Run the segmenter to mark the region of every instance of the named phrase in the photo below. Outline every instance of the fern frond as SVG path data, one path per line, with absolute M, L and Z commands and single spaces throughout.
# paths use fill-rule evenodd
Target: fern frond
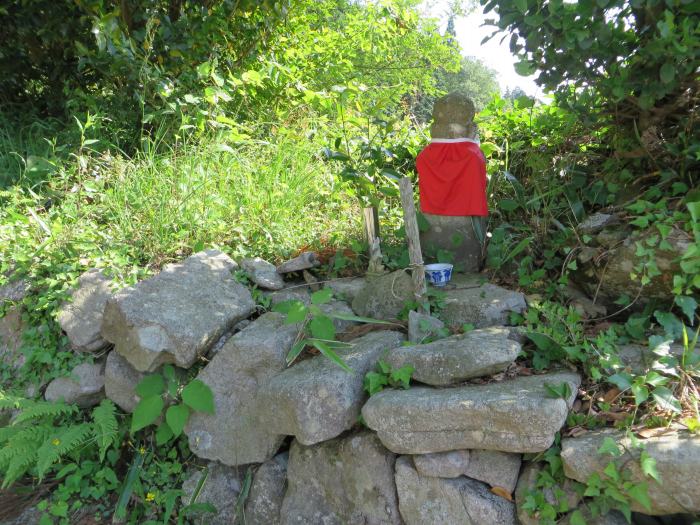
M 44 443 L 53 432 L 55 432 L 53 428 L 47 425 L 39 425 L 28 427 L 9 427 L 16 431 L 8 440 L 3 448 L 0 449 L 0 472 L 4 471 L 9 468 L 10 463 L 15 456 L 22 453 L 21 451 L 28 447 L 35 451 Z
M 2 486 L 3 489 L 8 487 L 15 481 L 21 477 L 34 463 L 36 459 L 36 448 L 30 445 L 23 445 L 21 446 L 13 447 L 13 455 L 10 460 L 3 479 Z
M 77 412 L 78 408 L 74 405 L 67 405 L 64 403 L 52 403 L 40 401 L 35 401 L 32 405 L 25 408 L 16 416 L 12 422 L 13 426 L 23 422 L 47 417 L 54 418 L 60 415 L 68 415 Z
M 116 406 L 110 399 L 105 399 L 92 411 L 93 424 L 93 433 L 96 441 L 99 447 L 100 461 L 104 461 L 104 458 L 107 451 L 117 440 L 119 427 L 116 417 Z
M 0 427 L 0 446 L 6 442 L 11 439 L 14 435 L 18 433 L 21 429 L 20 427 L 8 426 Z
M 92 425 L 85 423 L 64 428 L 54 437 L 50 437 L 46 441 L 37 451 L 37 472 L 41 480 L 44 475 L 53 464 L 59 461 L 61 457 L 73 451 L 87 440 L 92 432 Z
M 17 396 L 8 395 L 4 391 L 0 390 L 0 411 L 5 410 L 14 410 L 21 409 L 32 404 L 33 404 L 33 400 Z

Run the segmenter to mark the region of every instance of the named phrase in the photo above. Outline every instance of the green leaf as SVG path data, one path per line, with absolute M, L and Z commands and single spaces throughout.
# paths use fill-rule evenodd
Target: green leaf
M 577 509 L 577 510 L 573 511 L 569 517 L 569 524 L 572 525 L 587 525 L 587 523 L 581 511 Z
M 648 399 L 649 395 L 649 390 L 644 386 L 636 383 L 631 386 L 631 389 L 635 397 L 635 404 L 639 405 Z
M 391 379 L 396 383 L 403 387 L 404 389 L 408 389 L 410 385 L 410 381 L 412 376 L 415 369 L 412 365 L 406 365 L 391 372 Z
M 657 463 L 655 458 L 649 455 L 647 451 L 643 450 L 640 457 L 640 463 L 643 473 L 647 476 L 651 477 L 657 481 L 661 482 L 659 474 L 656 467 Z
M 606 437 L 600 447 L 597 451 L 600 454 L 608 454 L 618 458 L 622 453 L 618 445 L 612 437 Z
M 308 341 L 310 341 L 313 346 L 319 350 L 319 352 L 328 358 L 334 363 L 340 367 L 344 370 L 348 372 L 353 372 L 353 369 L 348 366 L 335 352 L 326 342 L 320 340 L 312 339 Z
M 669 62 L 665 62 L 661 67 L 659 73 L 660 78 L 663 83 L 667 84 L 672 82 L 675 76 L 675 66 Z
M 632 385 L 632 376 L 627 373 L 623 372 L 614 374 L 608 377 L 607 381 L 612 384 L 616 386 L 622 391 L 629 389 Z
M 620 477 L 617 467 L 614 462 L 610 461 L 607 465 L 603 471 L 606 476 L 614 481 L 619 481 Z
M 515 6 L 521 13 L 525 13 L 527 10 L 527 0 L 514 0 L 514 4 Z
M 165 387 L 164 377 L 158 373 L 150 375 L 143 378 L 136 387 L 136 392 L 140 397 L 144 398 L 163 394 Z
M 307 345 L 308 341 L 304 339 L 295 343 L 290 350 L 287 355 L 286 360 L 287 364 L 291 364 L 300 354 Z
M 633 484 L 627 491 L 630 497 L 631 497 L 638 502 L 649 512 L 651 511 L 651 503 L 650 499 L 648 495 L 648 484 L 644 482 Z
M 283 301 L 273 306 L 272 311 L 288 315 L 285 324 L 292 324 L 303 321 L 306 317 L 308 313 L 308 310 L 304 303 L 298 300 L 286 300 L 288 301 Z
M 568 400 L 572 394 L 571 387 L 568 382 L 563 382 L 559 384 L 555 385 L 550 383 L 545 382 L 544 385 L 547 392 L 547 396 L 553 398 L 560 398 L 566 400 Z
M 316 316 L 311 319 L 309 326 L 311 334 L 314 338 L 328 340 L 334 340 L 336 336 L 336 331 L 332 319 L 326 316 Z
M 160 395 L 157 395 L 141 399 L 135 408 L 132 415 L 131 432 L 132 434 L 155 422 L 156 419 L 160 416 L 164 406 L 164 401 Z
M 214 414 L 215 408 L 213 394 L 209 386 L 200 380 L 194 379 L 182 391 L 182 401 L 191 408 L 196 411 L 210 414 Z
M 311 296 L 311 300 L 312 304 L 318 305 L 325 304 L 331 301 L 333 297 L 333 292 L 331 288 L 324 288 L 315 292 Z
M 380 391 L 388 384 L 388 379 L 386 375 L 377 372 L 369 371 L 365 376 L 363 383 L 363 387 L 366 392 L 371 396 Z
M 515 200 L 505 198 L 507 199 L 501 199 L 498 203 L 499 208 L 507 212 L 511 212 L 515 210 L 520 206 Z
M 683 324 L 673 313 L 656 310 L 654 316 L 662 327 L 663 327 L 667 335 L 675 340 L 681 337 L 683 332 Z
M 183 404 L 177 404 L 169 407 L 166 412 L 166 421 L 173 433 L 174 437 L 178 437 L 182 432 L 186 424 L 190 414 L 189 408 Z
M 521 76 L 529 76 L 535 72 L 536 68 L 534 64 L 527 60 L 523 60 L 516 63 L 514 66 L 516 73 Z
M 697 308 L 697 301 L 693 297 L 687 296 L 676 296 L 674 300 L 675 304 L 681 309 L 683 313 L 688 319 L 691 325 L 694 324 L 695 312 Z
M 658 406 L 664 410 L 669 410 L 677 413 L 681 413 L 681 406 L 678 400 L 669 389 L 663 386 L 659 386 L 653 390 L 652 395 Z
M 167 364 L 163 366 L 162 373 L 164 377 L 168 380 L 173 381 L 176 379 L 176 374 L 174 366 L 170 364 Z M 197 250 L 200 251 L 202 250 Z
M 161 424 L 156 431 L 155 435 L 156 439 L 156 445 L 161 446 L 168 442 L 174 435 L 173 432 L 168 424 Z

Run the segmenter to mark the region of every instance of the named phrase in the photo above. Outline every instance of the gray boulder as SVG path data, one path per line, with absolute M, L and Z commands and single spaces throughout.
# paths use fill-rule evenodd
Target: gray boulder
M 111 280 L 104 275 L 100 270 L 93 269 L 82 274 L 78 280 L 78 287 L 71 293 L 71 301 L 64 304 L 59 311 L 58 318 L 59 325 L 66 334 L 74 350 L 81 352 L 94 352 L 110 344 L 101 336 L 101 328 L 105 306 L 112 293 L 110 286 Z
M 245 507 L 245 525 L 277 525 L 281 522 L 280 512 L 286 488 L 286 477 L 289 453 L 285 452 L 276 456 L 272 459 L 262 464 L 255 473 Z
M 187 369 L 203 354 L 229 329 L 239 321 L 249 316 L 255 308 L 249 289 L 235 281 L 231 272 L 237 266 L 227 255 L 215 250 L 208 250 L 193 255 L 182 262 L 165 266 L 158 275 L 117 292 L 106 304 L 102 329 L 102 337 L 115 344 L 116 351 L 123 355 L 138 371 L 151 372 L 163 364 L 172 363 Z
M 364 287 L 366 283 L 366 279 L 362 277 L 354 277 L 352 278 L 343 278 L 332 280 L 325 285 L 329 287 L 333 290 L 334 296 L 341 300 L 351 303 Z
M 363 380 L 366 373 L 371 370 L 384 353 L 399 346 L 404 339 L 402 334 L 391 331 L 380 331 L 370 333 L 353 341 L 353 347 L 338 352 L 341 357 L 354 371 L 348 373 L 326 357 L 321 355 L 302 361 L 274 377 L 260 389 L 257 401 L 257 409 L 260 421 L 268 431 L 275 434 L 294 435 L 301 444 L 310 445 L 333 438 L 355 425 L 362 405 L 368 396 L 363 389 Z
M 321 264 L 314 252 L 304 252 L 298 256 L 279 265 L 276 270 L 279 274 L 283 274 L 292 272 L 296 272 L 310 269 Z
M 0 360 L 3 364 L 18 368 L 24 365 L 26 360 L 24 355 L 20 351 L 22 344 L 23 333 L 25 329 L 25 325 L 22 319 L 22 306 L 14 306 L 6 309 L 2 318 L 0 316 Z
M 467 477 L 481 481 L 492 487 L 500 487 L 506 489 L 510 494 L 514 491 L 517 483 L 521 464 L 522 455 L 491 450 L 471 450 L 469 463 L 464 473 Z
M 477 284 L 474 276 L 465 276 L 457 275 L 453 277 L 455 288 L 446 290 L 445 306 L 441 313 L 441 317 L 448 326 L 460 326 L 467 323 L 472 324 L 477 328 L 509 324 L 509 318 L 510 312 L 522 313 L 526 308 L 526 303 L 524 295 L 489 283 Z
M 396 462 L 395 478 L 401 516 L 407 525 L 443 524 L 486 525 L 517 525 L 515 507 L 513 503 L 490 492 L 486 486 L 474 480 L 463 477 L 454 479 L 420 476 L 408 457 L 399 457 Z
M 6 302 L 17 303 L 23 300 L 27 296 L 30 287 L 29 282 L 23 279 L 19 279 L 8 283 L 0 287 L 0 307 Z
M 409 273 L 403 270 L 398 271 L 368 279 L 365 285 L 356 296 L 352 303 L 352 308 L 358 315 L 377 319 L 386 320 L 396 319 L 409 301 L 414 300 L 412 279 Z
M 512 493 L 515 489 L 520 469 L 521 455 L 496 451 L 484 450 L 457 450 L 452 451 L 413 456 L 415 467 L 418 473 L 423 476 L 450 478 L 465 476 L 486 483 L 492 487 L 501 487 Z
M 362 415 L 367 425 L 376 432 L 386 447 L 397 453 L 418 454 L 464 449 L 482 449 L 509 452 L 541 452 L 553 444 L 555 434 L 565 422 L 568 411 L 576 396 L 580 378 L 576 373 L 556 372 L 537 376 L 527 376 L 489 384 L 440 389 L 416 387 L 404 391 L 386 390 L 372 396 L 363 408 Z M 549 398 L 544 382 L 556 385 L 566 381 L 569 385 L 572 393 L 568 400 Z
M 453 451 L 441 452 L 426 454 L 414 455 L 413 459 L 416 471 L 422 476 L 448 478 L 456 478 L 462 476 L 468 467 L 470 458 L 470 450 L 455 450 Z
M 17 280 L 0 287 L 0 313 L 4 312 L 0 320 L 0 360 L 3 364 L 18 368 L 24 365 L 26 358 L 20 351 L 22 344 L 22 337 L 25 327 L 22 317 L 22 306 L 18 304 L 12 305 L 21 301 L 26 297 L 29 289 L 29 283 L 24 280 Z
M 431 385 L 443 386 L 482 376 L 489 375 L 503 371 L 517 358 L 521 350 L 521 344 L 511 339 L 510 329 L 503 327 L 490 327 L 452 336 L 429 343 L 397 348 L 389 354 L 387 360 L 395 369 L 410 364 L 415 368 L 413 378 L 419 382 Z
M 141 381 L 144 378 L 145 374 L 134 369 L 125 358 L 115 351 L 111 351 L 107 356 L 105 368 L 105 395 L 127 413 L 132 413 L 140 399 L 136 392 L 136 387 Z
M 651 512 L 634 500 L 630 503 L 633 511 L 653 515 L 700 512 L 700 485 L 697 481 L 697 476 L 700 471 L 700 436 L 674 433 L 647 439 L 643 441 L 647 453 L 656 460 L 656 467 L 661 479 L 662 485 L 643 474 L 639 462 L 640 449 L 633 448 L 624 433 L 616 431 L 596 431 L 574 438 L 563 438 L 561 457 L 563 462 L 565 475 L 580 482 L 585 483 L 593 472 L 601 472 L 611 460 L 611 455 L 597 453 L 607 436 L 618 442 L 625 452 L 619 461 L 628 471 L 632 482 L 647 482 L 649 499 L 651 500 Z
M 293 442 L 290 451 L 287 476 L 288 486 L 281 510 L 281 524 L 333 525 L 369 525 L 400 524 L 394 476 L 395 456 L 384 448 L 373 433 L 363 432 L 309 447 Z
M 216 513 L 205 512 L 197 513 L 193 518 L 193 523 L 200 525 L 231 525 L 236 523 L 236 502 L 241 489 L 241 472 L 237 469 L 225 466 L 215 462 L 209 462 L 204 468 L 195 470 L 182 484 L 182 501 L 185 506 L 195 503 L 208 503 L 216 507 Z M 203 483 L 198 494 L 196 489 L 204 476 Z
M 70 377 L 60 377 L 51 381 L 47 387 L 45 393 L 45 399 L 50 402 L 64 401 L 69 404 L 76 404 L 81 407 L 87 408 L 97 405 L 104 397 L 104 392 L 105 378 L 103 370 L 103 364 L 99 363 L 84 363 L 75 367 L 72 371 Z
M 285 284 L 280 274 L 278 274 L 274 265 L 258 257 L 253 258 L 249 258 L 241 260 L 241 266 L 254 283 L 261 288 L 272 290 L 281 290 Z
M 264 291 L 263 294 L 270 299 L 272 306 L 276 305 L 282 302 L 294 300 L 301 301 L 305 306 L 311 304 L 311 296 L 307 285 L 296 285 L 296 284 L 277 291 Z
M 651 278 L 650 282 L 643 287 L 643 293 L 640 294 L 641 285 L 638 279 L 631 279 L 630 274 L 635 273 L 634 267 L 644 264 L 644 259 L 637 255 L 637 244 L 645 245 L 651 237 L 658 236 L 656 228 L 634 234 L 623 229 L 606 229 L 596 236 L 597 247 L 582 251 L 577 255 L 578 270 L 573 273 L 573 278 L 591 297 L 595 296 L 597 301 L 606 305 L 613 311 L 617 311 L 620 307 L 614 303 L 622 294 L 632 298 L 638 297 L 636 305 L 642 306 L 652 300 L 667 301 L 672 294 L 673 284 L 670 276 L 680 272 L 679 259 L 687 251 L 692 242 L 691 234 L 674 227 L 665 239 L 667 245 L 665 249 L 655 248 L 654 258 L 660 274 Z
M 260 389 L 286 367 L 286 356 L 292 345 L 297 334 L 298 326 L 284 324 L 284 315 L 268 312 L 237 334 L 230 338 L 224 346 L 200 372 L 197 378 L 209 386 L 214 394 L 215 414 L 192 413 L 185 429 L 191 450 L 200 457 L 219 461 L 227 465 L 239 465 L 262 462 L 271 458 L 278 450 L 283 440 L 283 433 L 261 422 L 260 413 L 265 407 L 261 405 L 259 399 Z
M 429 338 L 437 338 L 440 332 L 445 326 L 441 320 L 429 315 L 419 313 L 410 309 L 408 316 L 408 341 L 415 343 L 421 344 Z

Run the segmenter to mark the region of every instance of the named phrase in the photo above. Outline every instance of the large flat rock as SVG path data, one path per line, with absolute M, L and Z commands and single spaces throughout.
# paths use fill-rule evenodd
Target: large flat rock
M 101 328 L 105 306 L 108 300 L 112 295 L 109 278 L 104 275 L 101 271 L 93 269 L 82 274 L 78 279 L 77 288 L 72 292 L 70 301 L 61 306 L 58 316 L 58 323 L 66 334 L 74 350 L 81 352 L 94 352 L 110 344 L 101 336 Z
M 445 306 L 441 312 L 441 319 L 449 326 L 460 326 L 466 323 L 472 324 L 477 328 L 509 324 L 510 312 L 522 313 L 526 308 L 526 302 L 523 293 L 513 291 L 488 283 L 482 283 L 481 278 L 473 275 L 454 275 L 453 280 L 454 287 L 448 287 L 446 291 Z
M 286 356 L 291 347 L 299 329 L 297 325 L 284 324 L 285 316 L 275 313 L 266 313 L 229 340 L 197 377 L 211 388 L 214 395 L 215 414 L 193 413 L 185 429 L 191 450 L 200 457 L 219 461 L 230 466 L 267 461 L 276 453 L 284 438 L 283 434 L 261 422 L 258 395 L 260 389 L 271 379 L 286 367 Z
M 291 446 L 287 473 L 288 487 L 281 510 L 281 524 L 325 525 L 398 525 L 402 523 L 399 515 L 394 477 L 395 456 L 384 448 L 374 434 L 366 432 L 328 441 L 311 447 L 304 446 L 295 441 Z
M 431 343 L 400 347 L 392 351 L 386 359 L 395 369 L 410 364 L 415 368 L 413 378 L 421 383 L 440 386 L 449 385 L 473 378 L 497 373 L 506 369 L 516 358 L 521 350 L 521 345 L 511 338 L 510 329 L 503 327 L 492 327 L 470 331 L 465 334 L 454 335 Z
M 396 460 L 395 478 L 399 501 L 400 513 L 406 525 L 446 524 L 463 525 L 517 525 L 517 520 L 513 503 L 490 492 L 485 485 L 477 481 L 463 477 L 452 479 L 422 476 L 416 471 L 409 458 L 404 456 Z
M 337 352 L 352 369 L 351 373 L 342 369 L 327 358 L 321 355 L 302 361 L 274 377 L 260 389 L 257 402 L 260 420 L 271 433 L 294 435 L 301 444 L 310 445 L 333 438 L 350 428 L 357 422 L 361 407 L 367 396 L 363 389 L 363 380 L 366 373 L 371 370 L 384 353 L 401 345 L 404 339 L 401 333 L 390 331 L 377 331 L 354 340 L 350 349 Z
M 488 384 L 439 389 L 416 387 L 404 391 L 386 390 L 372 396 L 363 408 L 362 415 L 367 425 L 376 432 L 386 447 L 397 453 L 420 454 L 463 449 L 482 449 L 509 452 L 541 452 L 553 444 L 555 434 L 564 423 L 570 406 L 575 398 L 580 379 L 577 374 L 569 372 L 556 372 L 543 375 L 520 377 L 510 380 Z M 545 382 L 556 385 L 566 382 L 570 385 L 572 394 L 568 400 L 548 397 Z
M 615 431 L 598 431 L 588 433 L 576 438 L 566 438 L 562 440 L 562 450 L 561 455 L 566 476 L 584 483 L 593 472 L 601 472 L 613 458 L 607 454 L 597 454 L 606 437 L 610 437 L 620 444 L 626 452 L 618 461 L 628 470 L 632 482 L 648 482 L 648 494 L 651 501 L 651 512 L 634 500 L 630 503 L 632 510 L 646 514 L 657 515 L 700 512 L 700 484 L 697 479 L 700 468 L 700 436 L 694 435 L 673 433 L 644 440 L 644 447 L 648 454 L 656 460 L 656 468 L 661 478 L 662 484 L 644 475 L 640 467 L 639 457 L 641 450 L 633 448 L 623 433 Z
M 181 367 L 188 368 L 218 340 L 233 325 L 251 314 L 255 306 L 249 290 L 237 282 L 231 272 L 238 265 L 226 255 L 214 249 L 193 255 L 182 262 L 165 266 L 159 274 L 118 292 L 107 302 L 102 328 L 102 337 L 115 344 L 116 351 L 126 358 L 137 370 L 151 372 L 164 363 L 173 363 Z

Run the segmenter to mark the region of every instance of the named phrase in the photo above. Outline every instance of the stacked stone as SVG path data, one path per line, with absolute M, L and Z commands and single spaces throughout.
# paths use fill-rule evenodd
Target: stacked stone
M 455 289 L 447 290 L 442 318 L 447 327 L 474 325 L 473 331 L 436 340 L 418 332 L 419 319 L 414 319 L 414 344 L 407 347 L 404 335 L 394 330 L 374 331 L 355 339 L 342 357 L 354 371 L 347 373 L 322 356 L 314 356 L 288 367 L 285 360 L 300 327 L 286 324 L 283 315 L 269 312 L 243 324 L 256 310 L 249 290 L 237 282 L 232 273 L 239 265 L 220 252 L 206 251 L 164 268 L 158 275 L 115 293 L 101 274 L 87 273 L 60 318 L 77 351 L 94 352 L 96 364 L 79 366 L 70 378 L 59 378 L 47 387 L 47 397 L 90 406 L 106 395 L 125 411 L 132 412 L 139 399 L 134 389 L 143 377 L 168 362 L 187 369 L 205 354 L 211 360 L 196 376 L 212 389 L 216 415 L 193 413 L 185 429 L 192 451 L 202 460 L 183 487 L 185 503 L 191 503 L 202 475 L 207 477 L 196 501 L 213 503 L 219 514 L 198 517 L 200 523 L 234 523 L 243 508 L 246 524 L 306 523 L 353 524 L 494 524 L 537 523 L 520 507 L 538 474 L 536 463 L 521 469 L 522 453 L 542 452 L 551 446 L 575 398 L 581 378 L 568 370 L 515 378 L 505 372 L 521 352 L 520 334 L 506 325 L 511 311 L 522 312 L 526 306 L 523 295 L 483 282 L 474 276 L 456 277 Z M 647 447 L 667 485 L 650 484 L 651 514 L 699 511 L 700 495 L 693 477 L 700 466 L 700 439 L 665 437 L 649 440 Z M 327 310 L 391 320 L 412 296 L 401 272 L 364 281 L 356 279 L 338 288 L 353 307 L 340 300 L 322 306 Z M 601 467 L 596 454 L 601 437 L 594 433 L 562 441 L 565 472 L 571 479 L 582 480 Z M 363 388 L 363 377 L 382 359 L 395 368 L 413 365 L 415 386 L 407 390 L 385 390 L 369 398 Z M 245 266 L 259 287 L 269 286 L 272 302 L 293 298 L 310 303 L 306 288 L 280 288 L 269 267 L 251 259 Z M 246 470 L 253 465 L 255 472 L 245 505 L 237 505 Z M 545 385 L 568 383 L 571 394 L 568 399 L 550 398 Z M 619 514 L 609 514 L 597 524 L 618 524 Z M 301 257 L 288 267 L 314 263 L 314 259 Z M 437 330 L 443 325 L 422 319 Z

